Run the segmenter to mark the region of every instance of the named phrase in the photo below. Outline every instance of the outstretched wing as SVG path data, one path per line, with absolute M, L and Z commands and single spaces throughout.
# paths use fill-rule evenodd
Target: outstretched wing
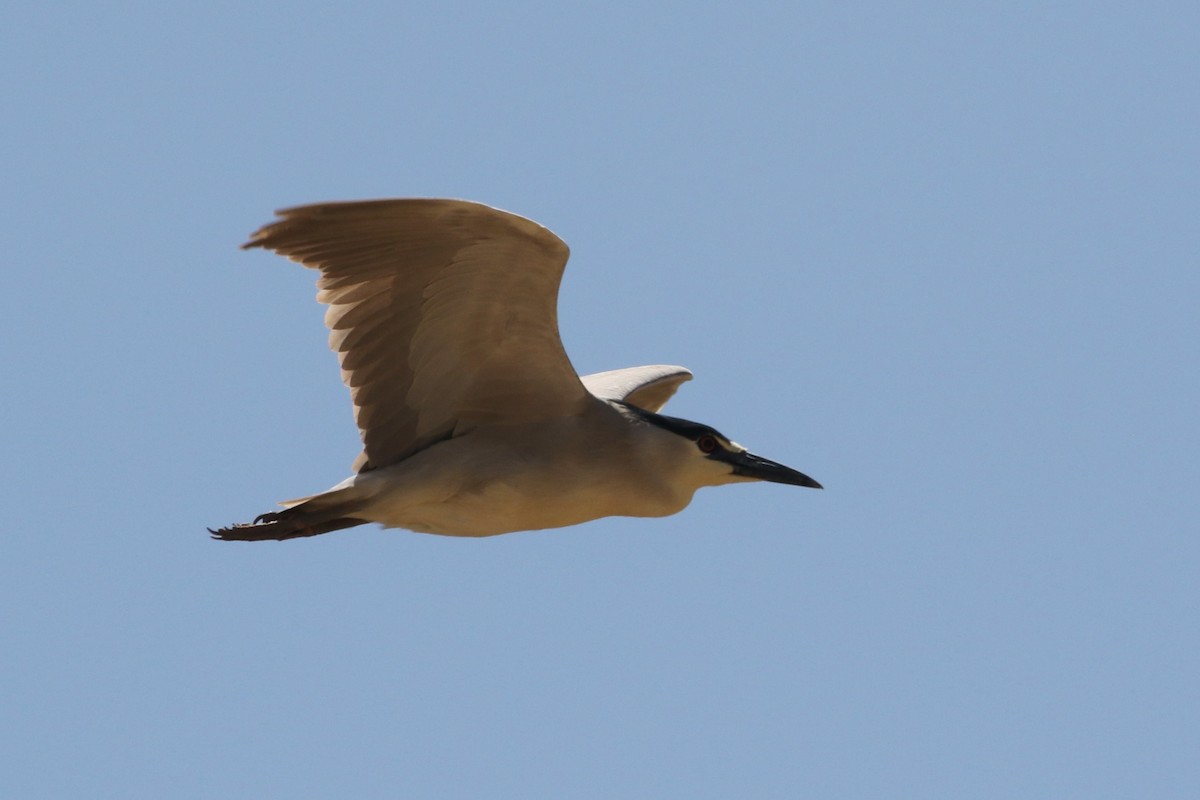
M 692 379 L 693 374 L 684 367 L 667 365 L 652 365 L 614 370 L 582 376 L 581 380 L 589 392 L 602 399 L 619 400 L 652 412 L 658 412 L 674 394 L 682 383 Z
M 442 199 L 400 199 L 310 205 L 278 211 L 280 219 L 256 231 L 244 248 L 263 247 L 319 271 L 317 300 L 329 305 L 325 318 L 332 348 L 339 356 L 343 380 L 350 389 L 365 450 L 355 467 L 369 469 L 390 465 L 433 443 L 486 422 L 523 421 L 577 413 L 588 397 L 562 346 L 557 325 L 557 293 L 569 250 L 555 234 L 528 219 L 477 203 Z

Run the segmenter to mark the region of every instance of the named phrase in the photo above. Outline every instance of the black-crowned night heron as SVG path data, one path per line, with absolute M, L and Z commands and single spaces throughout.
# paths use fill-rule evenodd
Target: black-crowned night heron
M 679 366 L 643 366 L 578 377 L 564 351 L 557 328 L 556 301 L 569 247 L 550 231 L 525 218 L 473 202 L 442 199 L 401 199 L 309 205 L 279 212 L 280 219 L 258 230 L 244 248 L 262 247 L 320 271 L 318 301 L 329 305 L 325 318 L 344 381 L 350 389 L 364 449 L 352 468 L 355 474 L 323 493 L 281 503 L 285 510 L 260 515 L 254 522 L 210 531 L 217 539 L 252 541 L 310 536 L 371 522 L 423 532 L 455 536 L 482 536 L 571 525 L 606 516 L 664 516 L 683 510 L 699 487 L 755 480 L 822 488 L 805 474 L 752 454 L 711 427 L 657 413 L 691 372 Z

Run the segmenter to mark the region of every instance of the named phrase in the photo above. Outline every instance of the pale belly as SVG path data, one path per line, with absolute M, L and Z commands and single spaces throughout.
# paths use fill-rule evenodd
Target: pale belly
M 443 457 L 426 464 L 414 463 L 395 469 L 366 474 L 373 498 L 360 515 L 385 526 L 450 536 L 479 537 L 521 531 L 569 526 L 608 516 L 659 517 L 679 512 L 691 501 L 692 492 L 680 493 L 669 486 L 637 475 L 617 474 L 602 482 L 584 470 L 542 469 L 526 463 L 522 469 L 489 470 L 487 460 L 474 459 L 466 468 L 455 467 L 454 461 Z
M 608 516 L 665 516 L 681 510 L 687 503 L 633 502 L 604 491 L 542 491 L 534 496 L 511 485 L 492 484 L 479 491 L 456 494 L 442 502 L 414 504 L 388 509 L 375 520 L 389 527 L 399 527 L 419 532 L 453 536 L 480 537 L 519 531 L 565 527 Z

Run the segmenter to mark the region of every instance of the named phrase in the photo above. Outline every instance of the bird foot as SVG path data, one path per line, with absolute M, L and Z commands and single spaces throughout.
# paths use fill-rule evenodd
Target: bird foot
M 331 530 L 335 530 L 349 525 L 337 525 L 333 527 L 315 528 L 308 524 L 300 523 L 292 520 L 286 524 L 279 521 L 280 514 L 272 512 L 258 516 L 253 523 L 236 523 L 230 526 L 216 529 L 206 529 L 214 539 L 224 541 L 249 541 L 282 540 L 313 536 Z M 354 520 L 351 524 L 361 524 L 361 520 Z
M 262 515 L 252 523 L 236 523 L 230 526 L 216 529 L 207 529 L 213 539 L 225 541 L 259 541 L 267 539 L 277 539 L 282 537 L 275 533 L 278 529 L 274 519 L 263 520 L 267 515 Z

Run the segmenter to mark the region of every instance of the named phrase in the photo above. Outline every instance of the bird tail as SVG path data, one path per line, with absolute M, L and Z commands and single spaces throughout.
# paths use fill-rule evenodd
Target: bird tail
M 217 529 L 208 529 L 213 538 L 224 541 L 249 541 L 282 540 L 313 536 L 364 524 L 369 520 L 354 517 L 349 512 L 360 505 L 358 494 L 351 487 L 284 502 L 280 505 L 288 506 L 281 511 L 262 514 L 251 523 L 240 523 Z

